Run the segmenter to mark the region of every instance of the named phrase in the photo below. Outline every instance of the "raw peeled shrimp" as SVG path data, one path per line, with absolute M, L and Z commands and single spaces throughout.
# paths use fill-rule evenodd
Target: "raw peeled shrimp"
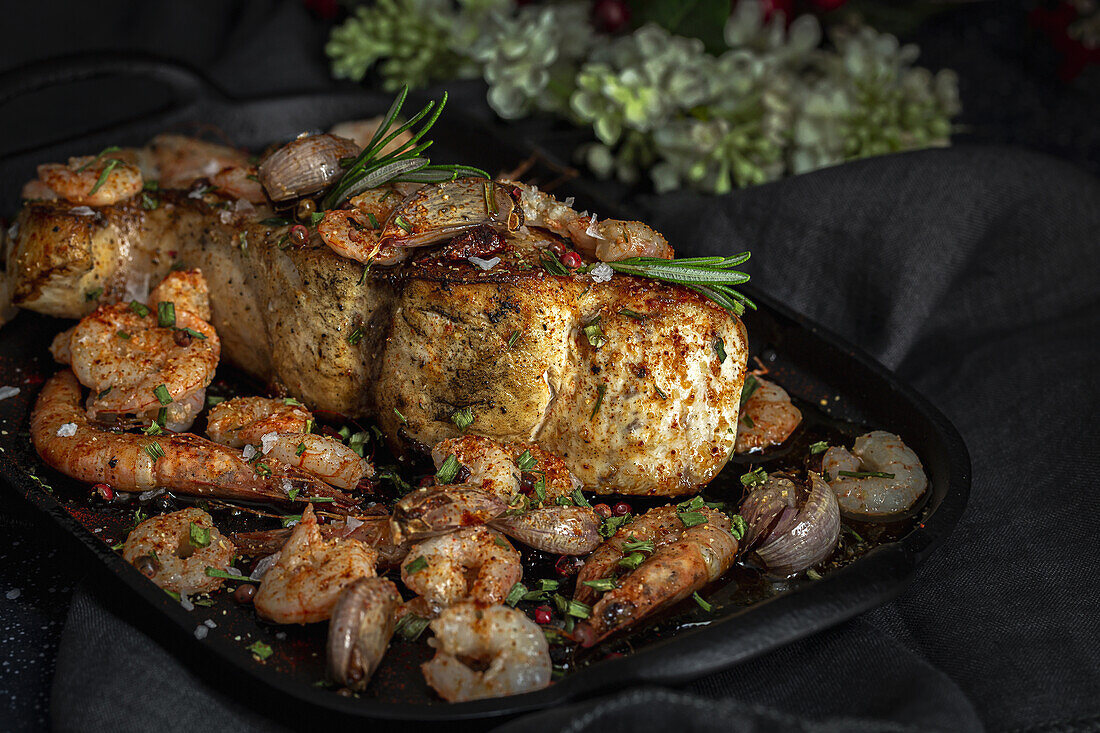
M 884 431 L 873 431 L 857 438 L 850 453 L 844 447 L 832 446 L 824 453 L 822 469 L 835 493 L 842 512 L 856 517 L 879 518 L 904 512 L 913 506 L 926 489 L 928 481 L 919 458 L 897 435 Z M 892 474 L 888 476 L 849 477 L 840 475 L 841 471 L 852 473 L 866 472 Z
M 200 269 L 172 271 L 150 291 L 147 301 L 154 310 L 159 302 L 173 303 L 175 309 L 182 309 L 207 322 L 211 321 L 211 309 L 208 284 Z
M 327 664 L 329 677 L 337 683 L 354 690 L 364 690 L 385 653 L 394 630 L 396 609 L 401 602 L 401 597 L 394 583 L 385 578 L 371 577 L 358 579 L 343 590 L 331 614 L 327 645 Z
M 211 407 L 207 414 L 207 435 L 216 442 L 235 448 L 241 448 L 248 444 L 259 445 L 263 436 L 275 432 L 305 434 L 313 418 L 312 413 L 296 401 L 253 396 L 232 398 Z
M 787 392 L 778 385 L 753 374 L 749 376 L 755 381 L 756 387 L 742 406 L 738 422 L 735 451 L 740 454 L 762 449 L 782 443 L 791 435 L 801 422 L 801 412 L 793 405 Z
M 92 415 L 135 415 L 153 419 L 162 408 L 167 408 L 167 421 L 164 426 L 177 431 L 188 428 L 202 405 L 205 389 L 212 380 L 220 355 L 220 342 L 212 325 L 183 309 L 175 310 L 174 327 L 160 327 L 155 309 L 142 316 L 129 304 L 117 303 L 100 307 L 79 322 L 70 335 L 69 354 L 73 371 L 82 384 L 93 392 L 87 408 Z
M 70 158 L 69 164 L 43 164 L 37 168 L 39 180 L 59 196 L 75 204 L 91 206 L 108 206 L 130 198 L 142 190 L 144 182 L 141 171 L 135 166 L 121 161 L 109 155 Z
M 450 534 L 426 540 L 413 546 L 401 566 L 401 578 L 408 588 L 424 598 L 437 610 L 468 599 L 483 604 L 492 604 L 501 602 L 515 583 L 523 577 L 520 555 L 501 535 L 487 528 L 479 526 L 460 530 Z
M 429 625 L 435 636 L 428 643 L 437 650 L 433 659 L 421 665 L 426 681 L 445 701 L 456 702 L 518 694 L 544 688 L 550 684 L 552 665 L 547 641 L 541 629 L 520 611 L 500 605 L 483 608 L 471 603 L 463 603 L 447 609 Z M 471 668 L 470 662 L 477 663 L 478 669 Z
M 271 461 L 252 464 L 245 461 L 240 452 L 190 434 L 139 435 L 112 432 L 92 424 L 81 404 L 81 386 L 71 371 L 65 370 L 47 380 L 31 414 L 30 427 L 32 442 L 45 463 L 68 476 L 89 483 L 106 483 L 120 491 L 141 492 L 160 487 L 183 494 L 238 500 L 266 500 L 287 501 L 289 490 L 297 488 L 303 496 L 321 496 L 336 499 L 329 507 L 346 511 L 352 504 L 349 497 L 315 478 Z
M 528 184 L 513 183 L 519 190 L 519 201 L 525 224 L 546 229 L 571 240 L 577 249 L 587 255 L 605 262 L 617 261 L 634 257 L 649 257 L 672 259 L 675 253 L 663 236 L 644 223 L 635 221 L 608 220 L 598 221 L 595 215 L 579 213 L 566 204 Z
M 309 504 L 288 541 L 279 552 L 277 561 L 265 574 L 253 602 L 260 617 L 275 623 L 313 623 L 328 619 L 343 589 L 361 578 L 375 578 L 376 552 L 359 541 L 345 538 L 323 539 L 312 508 Z
M 222 585 L 223 579 L 206 575 L 207 566 L 226 572 L 235 554 L 235 546 L 218 531 L 208 513 L 196 508 L 187 508 L 182 510 L 152 517 L 141 522 L 128 536 L 123 549 L 123 558 L 136 567 L 145 558 L 149 558 L 154 571 L 149 577 L 157 586 L 173 592 L 189 594 L 212 592 Z M 199 535 L 206 540 L 206 545 L 195 543 Z M 192 531 L 193 524 L 198 530 Z
M 738 550 L 738 542 L 730 531 L 730 520 L 724 513 L 705 507 L 695 510 L 705 518 L 705 522 L 688 527 L 680 517 L 676 505 L 654 508 L 623 528 L 588 559 L 578 576 L 576 599 L 586 603 L 596 592 L 583 582 L 612 578 L 618 586 L 604 593 L 593 605 L 590 618 L 585 623 L 595 632 L 586 644 L 591 644 L 656 612 L 685 598 L 720 576 L 732 566 Z M 654 549 L 636 569 L 619 578 L 619 560 L 624 557 L 624 546 L 633 540 L 654 542 Z

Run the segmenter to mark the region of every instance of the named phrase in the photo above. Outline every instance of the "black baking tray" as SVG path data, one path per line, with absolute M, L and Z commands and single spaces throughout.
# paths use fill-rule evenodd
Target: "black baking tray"
M 55 370 L 45 346 L 66 323 L 25 312 L 0 330 L 0 384 L 20 386 L 20 395 L 0 402 L 0 471 L 6 491 L 20 495 L 71 535 L 110 572 L 97 573 L 97 582 L 157 610 L 143 615 L 145 629 L 200 668 L 204 679 L 226 679 L 269 713 L 432 721 L 504 716 L 556 705 L 630 685 L 682 683 L 724 668 L 846 620 L 895 596 L 906 586 L 915 569 L 950 533 L 964 510 L 970 486 L 970 459 L 959 434 L 939 410 L 858 348 L 750 287 L 745 289 L 760 307 L 745 316 L 753 353 L 793 395 L 830 417 L 898 432 L 923 460 L 931 488 L 919 520 L 905 534 L 815 582 L 792 584 L 792 588 L 754 606 L 722 608 L 715 620 L 667 637 L 650 638 L 628 655 L 592 663 L 543 690 L 518 696 L 456 704 L 432 703 L 416 667 L 430 652 L 403 652 L 396 666 L 404 671 L 371 696 L 345 697 L 316 686 L 317 664 L 305 671 L 276 655 L 262 663 L 244 649 L 249 639 L 271 640 L 272 629 L 258 623 L 250 613 L 227 613 L 202 642 L 192 636 L 201 614 L 186 611 L 122 559 L 102 534 L 93 532 L 73 493 L 49 488 L 59 480 L 38 462 L 26 436 L 28 414 L 41 382 Z M 96 77 L 135 76 L 164 85 L 169 103 L 140 118 L 0 158 L 0 203 L 4 212 L 14 212 L 21 183 L 33 176 L 35 165 L 115 145 L 141 144 L 158 132 L 193 129 L 196 123 L 215 125 L 239 145 L 256 148 L 343 120 L 383 113 L 391 98 L 355 89 L 260 99 L 230 99 L 188 67 L 145 56 L 94 55 L 50 61 L 0 76 L 0 106 L 45 88 Z M 434 134 L 440 159 L 454 158 L 492 170 L 508 170 L 532 152 L 532 143 L 505 126 L 468 120 L 451 108 Z M 577 178 L 555 193 L 576 196 L 579 204 L 613 216 L 617 205 L 605 188 Z M 293 643 L 320 645 L 320 639 L 299 635 Z

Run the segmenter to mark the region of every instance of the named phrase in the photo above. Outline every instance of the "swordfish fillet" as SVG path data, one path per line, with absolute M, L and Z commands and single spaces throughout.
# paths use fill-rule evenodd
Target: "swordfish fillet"
M 236 210 L 218 199 L 163 191 L 158 207 L 149 212 L 134 200 L 90 210 L 60 202 L 30 202 L 23 208 L 8 242 L 7 285 L 15 306 L 66 318 L 82 317 L 100 303 L 143 297 L 173 267 L 200 267 L 209 283 L 214 325 L 221 337 L 223 359 L 312 407 L 377 420 L 398 454 L 461 434 L 452 417 L 469 407 L 473 420 L 466 431 L 505 441 L 534 442 L 560 456 L 589 490 L 605 493 L 675 495 L 692 492 L 719 473 L 734 447 L 740 394 L 746 367 L 746 335 L 742 321 L 693 291 L 620 274 L 600 283 L 585 275 L 552 276 L 539 265 L 538 251 L 559 241 L 550 232 L 523 227 L 506 237 L 500 263 L 488 270 L 430 252 L 395 268 L 369 267 L 336 255 L 317 239 L 289 247 L 285 228 L 256 222 L 262 214 Z

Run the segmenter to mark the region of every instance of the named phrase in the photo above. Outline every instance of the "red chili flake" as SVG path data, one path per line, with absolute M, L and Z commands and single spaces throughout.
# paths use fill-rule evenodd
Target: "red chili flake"
M 546 605 L 542 605 L 535 609 L 535 621 L 539 624 L 545 625 L 550 623 L 552 619 L 552 613 L 550 607 Z
M 575 575 L 579 570 L 583 563 L 580 559 L 574 556 L 562 555 L 555 564 L 555 569 L 558 574 L 564 577 Z
M 571 269 L 576 269 L 582 266 L 583 261 L 580 255 L 573 250 L 562 255 L 560 259 L 563 265 Z
M 113 499 L 115 495 L 112 487 L 104 483 L 99 483 L 94 485 L 93 489 L 104 499 L 109 501 Z
M 592 507 L 600 516 L 606 519 L 612 516 L 612 511 L 611 507 L 604 503 L 599 503 Z
M 615 516 L 624 516 L 631 513 L 632 509 L 630 504 L 623 502 L 618 502 L 611 509 L 612 514 Z

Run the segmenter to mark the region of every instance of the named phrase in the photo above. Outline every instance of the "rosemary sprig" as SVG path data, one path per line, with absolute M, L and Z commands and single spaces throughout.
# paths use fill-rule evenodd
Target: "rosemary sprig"
M 492 178 L 484 170 L 464 165 L 434 165 L 423 153 L 432 145 L 432 141 L 420 142 L 440 116 L 448 97 L 445 91 L 439 102 L 431 101 L 408 121 L 394 129 L 394 125 L 409 92 L 407 85 L 399 93 L 370 141 L 356 158 L 347 163 L 347 170 L 322 201 L 322 208 L 331 209 L 339 206 L 348 199 L 366 190 L 391 182 L 435 183 L 470 176 Z M 426 117 L 425 122 L 409 140 L 394 150 L 383 154 L 382 150 L 401 134 L 412 129 Z
M 750 276 L 733 268 L 751 258 L 748 251 L 729 257 L 701 257 L 670 260 L 658 258 L 640 257 L 605 263 L 617 272 L 682 285 L 698 292 L 739 316 L 743 314 L 746 306 L 755 309 L 755 304 L 744 295 L 736 291 L 732 287 L 748 281 Z

